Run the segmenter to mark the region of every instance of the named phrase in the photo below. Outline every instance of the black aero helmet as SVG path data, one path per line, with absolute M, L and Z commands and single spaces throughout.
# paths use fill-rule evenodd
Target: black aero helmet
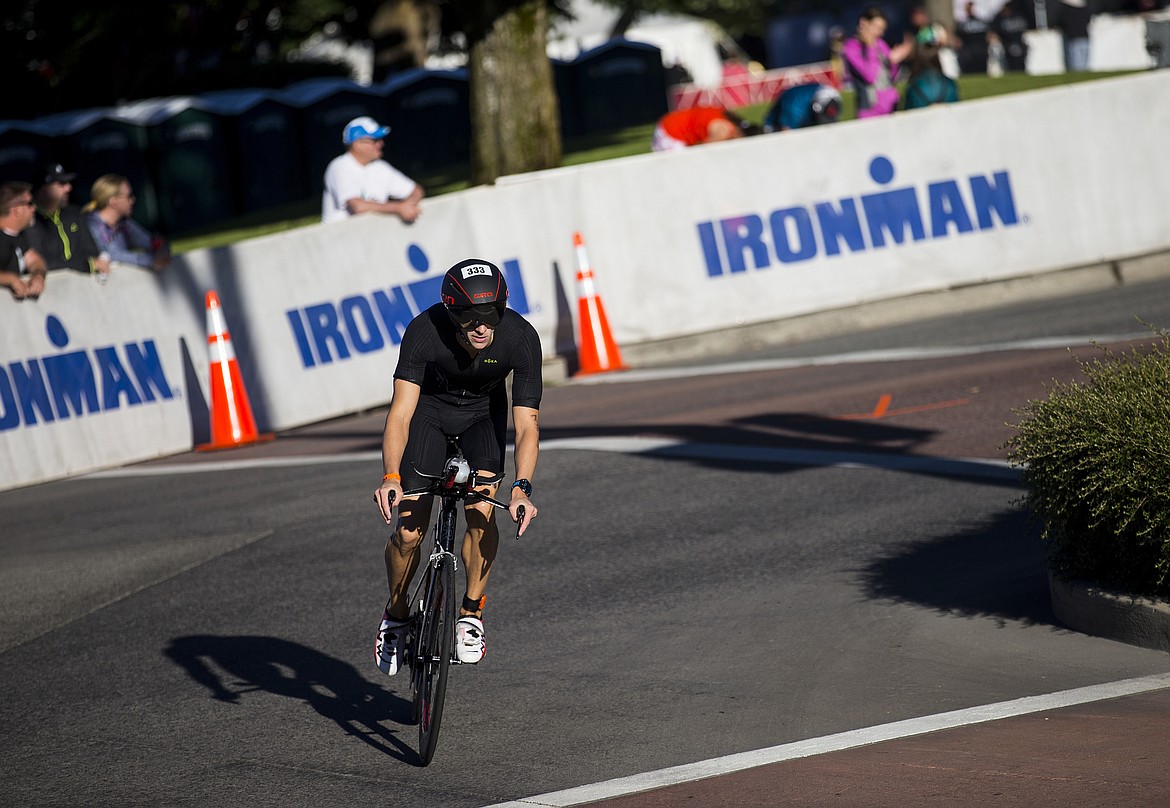
M 444 276 L 441 289 L 441 299 L 450 317 L 458 326 L 466 327 L 475 322 L 481 322 L 492 327 L 497 326 L 505 310 L 508 297 L 507 284 L 501 271 L 497 266 L 485 260 L 472 258 L 462 261 L 451 267 Z

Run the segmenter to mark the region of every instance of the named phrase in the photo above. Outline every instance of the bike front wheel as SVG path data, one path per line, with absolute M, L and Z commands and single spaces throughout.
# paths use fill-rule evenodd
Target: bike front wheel
M 419 753 L 424 766 L 430 763 L 436 751 L 453 647 L 455 615 L 454 580 L 454 560 L 446 556 L 431 572 L 432 578 L 427 590 L 415 653 L 414 680 L 414 710 L 419 726 Z

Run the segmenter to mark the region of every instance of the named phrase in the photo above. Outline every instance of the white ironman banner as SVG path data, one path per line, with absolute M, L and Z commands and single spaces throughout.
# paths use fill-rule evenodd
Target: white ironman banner
M 154 274 L 132 267 L 117 266 L 107 286 L 98 286 L 89 276 L 67 271 L 50 273 L 45 294 L 38 301 L 0 301 L 0 449 L 0 490 L 182 452 L 191 447 L 191 424 L 178 338 L 161 312 Z
M 793 132 L 529 174 L 425 201 L 423 217 L 409 227 L 393 217 L 366 215 L 180 256 L 160 275 L 119 267 L 105 288 L 86 277 L 55 271 L 40 302 L 0 301 L 0 489 L 186 450 L 201 427 L 181 392 L 187 360 L 200 384 L 188 394 L 207 400 L 208 361 L 204 294 L 218 291 L 258 426 L 264 431 L 285 429 L 383 405 L 389 400 L 401 333 L 409 319 L 438 300 L 438 284 L 446 267 L 469 256 L 487 258 L 505 269 L 516 307 L 535 324 L 547 357 L 573 348 L 577 268 L 572 233 L 582 232 L 597 286 L 618 345 L 680 337 L 873 301 L 1170 250 L 1170 160 L 1164 159 L 1170 105 L 1148 102 L 1170 94 L 1170 71 L 1157 71 Z M 98 385 L 102 366 L 116 377 L 129 343 L 155 345 L 163 373 L 177 395 L 133 403 L 129 385 L 143 398 L 140 380 L 113 378 L 115 407 L 96 407 L 68 383 L 63 406 L 85 413 L 52 421 L 3 395 L 18 372 L 29 395 L 29 368 L 43 368 L 41 357 L 79 351 L 90 358 Z M 47 315 L 54 314 L 68 335 L 63 349 L 47 336 Z
M 1170 105 L 1150 105 L 1147 99 L 1170 94 L 1170 73 L 1160 72 L 902 113 L 886 118 L 778 134 L 562 171 L 556 181 L 573 171 L 585 212 L 579 228 L 586 234 L 599 288 L 618 344 L 633 344 L 990 280 L 1021 276 L 1166 250 L 1170 242 L 1163 215 L 1170 201 L 1170 160 L 1163 159 Z M 885 245 L 876 245 L 866 222 L 865 196 L 912 188 L 926 237 L 903 234 L 901 244 L 885 231 Z M 838 254 L 830 254 L 817 217 L 819 204 L 840 209 L 845 199 L 859 210 L 859 250 L 838 241 Z M 1008 178 L 1016 223 L 1005 224 L 999 211 L 989 210 L 991 227 L 981 228 L 971 183 L 992 183 L 1001 174 Z M 769 218 L 779 210 L 790 231 L 803 210 L 816 242 L 808 246 L 788 233 L 785 248 L 812 256 L 781 261 Z M 744 239 L 763 248 L 760 254 L 741 246 L 735 250 L 741 272 L 735 270 L 719 223 L 742 216 L 746 227 L 763 225 L 758 239 Z M 972 224 L 966 232 L 942 215 L 943 235 L 932 234 L 931 193 L 938 205 L 954 207 L 955 192 Z M 700 232 L 701 223 L 713 223 L 718 261 L 705 261 Z M 882 157 L 892 169 L 893 179 L 883 186 L 871 177 L 871 166 Z

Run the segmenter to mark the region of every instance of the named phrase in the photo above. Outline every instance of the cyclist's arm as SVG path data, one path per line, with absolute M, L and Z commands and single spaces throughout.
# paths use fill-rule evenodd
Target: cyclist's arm
M 400 379 L 394 379 L 394 392 L 384 429 L 382 450 L 384 475 L 395 474 L 400 478 L 384 480 L 375 494 L 381 514 L 388 525 L 392 521 L 393 503 L 401 499 L 403 491 L 400 477 L 401 473 L 400 466 L 407 442 L 410 423 L 418 403 L 421 390 L 420 385 Z
M 515 479 L 532 479 L 535 471 L 539 449 L 539 411 L 535 408 L 516 406 L 512 410 L 515 433 L 515 445 L 514 454 L 516 475 Z M 511 500 L 509 504 L 509 510 L 515 522 L 518 507 L 523 505 L 525 509 L 524 521 L 519 527 L 518 536 L 523 534 L 528 525 L 537 512 L 536 508 L 520 488 L 514 486 L 511 490 Z

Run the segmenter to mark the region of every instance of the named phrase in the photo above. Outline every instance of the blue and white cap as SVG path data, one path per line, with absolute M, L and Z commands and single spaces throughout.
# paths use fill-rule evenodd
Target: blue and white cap
M 343 141 L 345 145 L 349 145 L 359 139 L 367 137 L 377 139 L 383 139 L 390 131 L 390 127 L 381 125 L 372 118 L 367 116 L 363 116 L 351 120 L 346 126 L 343 133 Z

